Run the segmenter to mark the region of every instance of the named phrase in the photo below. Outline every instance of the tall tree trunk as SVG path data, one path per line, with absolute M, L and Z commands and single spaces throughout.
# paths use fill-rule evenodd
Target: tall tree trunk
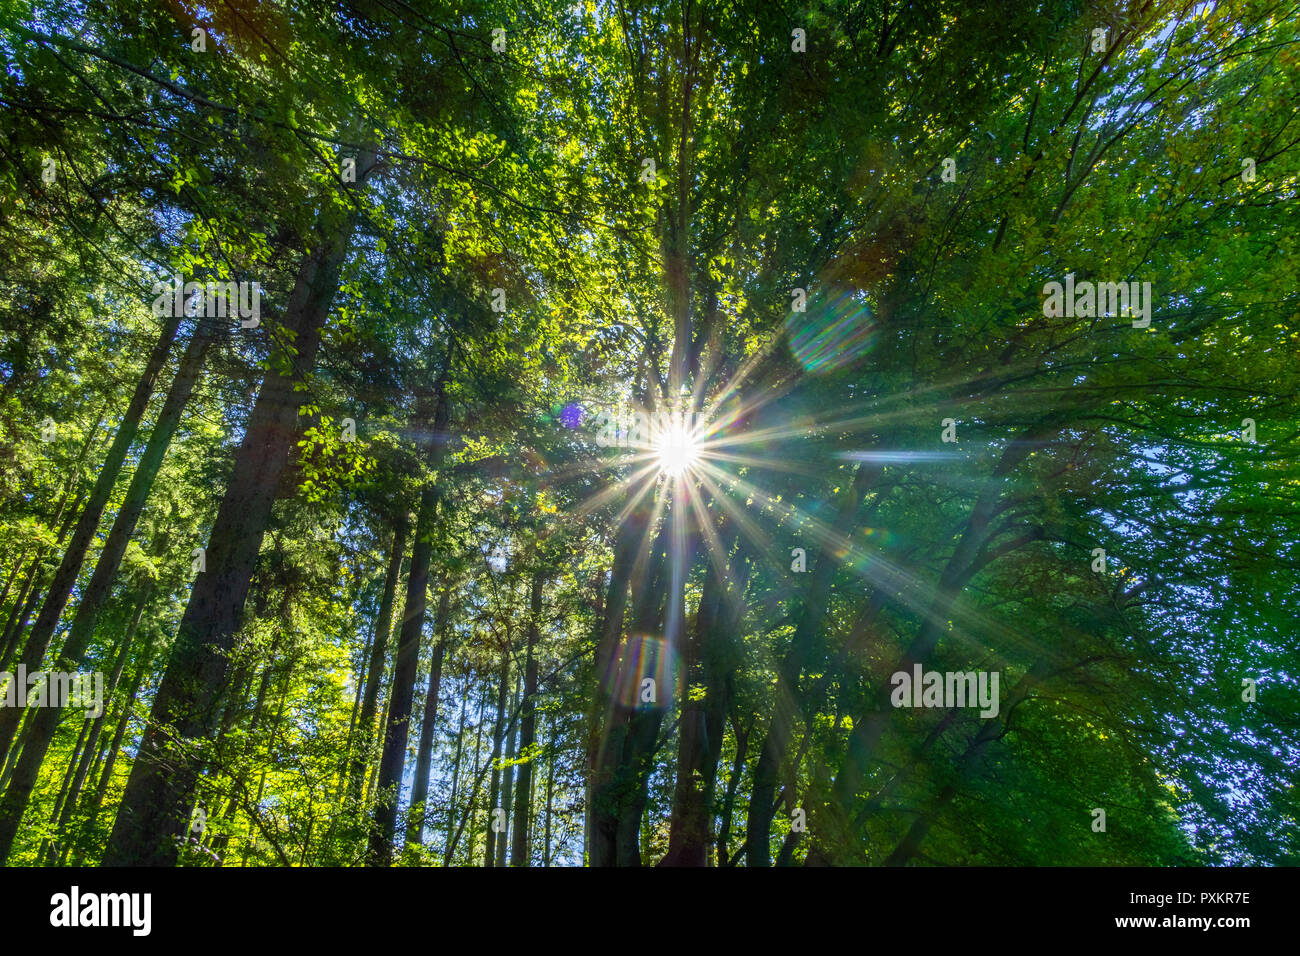
M 353 704 L 350 712 L 349 725 L 347 736 L 347 747 L 340 769 L 334 796 L 334 803 L 341 806 L 344 789 L 350 785 L 352 780 L 352 764 L 358 743 L 358 722 L 375 634 L 373 628 L 367 632 L 366 643 L 361 655 L 359 671 L 356 676 L 356 684 Z
M 0 611 L 5 607 L 13 585 L 19 576 L 30 551 L 29 545 L 18 556 L 6 577 L 4 589 L 0 593 Z M 0 636 L 0 648 L 4 648 L 4 640 Z M 21 599 L 16 604 L 21 603 Z
M 253 742 L 265 712 L 265 705 L 274 671 L 274 662 L 280 639 L 278 633 L 269 651 L 265 654 L 266 665 L 261 668 L 257 690 L 250 712 L 250 716 L 245 735 L 246 741 Z M 219 817 L 223 824 L 233 824 L 238 816 L 239 793 L 237 788 L 232 787 L 232 791 Z M 212 852 L 223 862 L 230 840 L 230 825 L 225 825 L 221 834 L 212 841 Z M 244 710 L 229 705 L 223 718 L 223 726 L 226 732 L 234 725 L 237 718 L 236 710 Z M 243 703 L 246 692 L 241 682 L 240 693 L 233 699 Z
M 665 716 L 676 700 L 675 659 L 680 650 L 684 613 L 684 588 L 686 575 L 696 552 L 694 542 L 688 543 L 685 502 L 679 499 L 673 503 L 660 530 L 653 573 L 648 578 L 648 584 L 635 600 L 636 631 L 641 635 L 664 634 L 662 645 L 649 645 L 655 652 L 634 675 L 634 686 L 639 687 L 644 678 L 653 675 L 656 699 L 646 705 L 638 695 L 636 708 L 627 713 L 628 728 L 617 774 L 622 780 L 616 865 L 638 867 L 642 865 L 642 831 L 650 777 L 654 770 L 660 730 Z
M 750 566 L 742 549 L 729 556 L 730 571 L 725 579 L 713 567 L 707 576 L 692 636 L 684 648 L 683 661 L 687 687 L 699 682 L 705 694 L 692 700 L 689 694 L 682 704 L 677 768 L 668 852 L 660 865 L 709 866 L 714 795 L 731 688 L 730 674 L 737 665 L 732 645 L 743 609 L 741 596 L 747 583 Z M 729 547 L 737 538 L 738 529 L 733 526 L 723 539 Z
M 552 718 L 547 751 L 547 774 L 545 816 L 543 847 L 543 867 L 549 867 L 551 859 L 553 799 L 555 768 L 555 719 Z
M 109 703 L 115 693 L 127 660 L 134 636 L 140 623 L 144 610 L 152 595 L 153 588 L 150 584 L 138 602 L 134 615 L 120 643 L 119 651 L 103 694 L 103 711 L 93 722 L 87 743 L 83 751 L 70 788 L 70 792 L 57 822 L 57 832 L 61 833 L 67 830 L 92 763 L 98 752 L 98 743 L 108 712 Z
M 710 689 L 704 671 L 704 646 L 719 628 L 726 583 L 710 563 L 697 611 L 695 624 L 683 646 L 681 664 L 687 693 L 682 701 L 673 806 L 670 821 L 669 848 L 660 866 L 706 866 L 708 861 L 708 840 L 711 815 L 705 801 L 704 773 L 710 741 L 706 718 L 705 700 L 688 692 L 698 685 L 704 686 L 706 697 Z
M 41 594 L 41 587 L 37 582 L 43 577 L 44 563 L 50 545 L 41 545 L 32 561 L 23 587 L 16 599 L 0 639 L 0 671 L 7 671 L 21 639 L 23 629 Z M 65 514 L 71 520 L 81 499 L 74 492 L 76 478 L 84 464 L 102 424 L 107 407 L 106 403 L 99 413 L 95 424 L 87 433 L 74 464 L 71 468 L 57 507 L 48 522 L 49 526 L 58 526 L 57 542 L 62 543 L 70 527 L 70 520 L 63 521 Z
M 721 808 L 716 842 L 718 863 L 719 867 L 732 865 L 729 848 L 730 835 L 735 804 L 741 778 L 747 757 L 749 741 L 752 734 L 752 723 L 742 730 L 738 720 L 732 720 L 733 736 L 736 741 L 736 751 Z
M 500 762 L 503 748 L 509 690 L 509 641 L 507 641 L 503 651 L 499 675 L 498 700 L 493 735 L 493 746 L 491 761 L 490 785 L 488 807 L 488 823 L 484 861 L 484 866 L 491 867 L 495 864 L 498 831 L 496 827 L 499 818 L 498 809 L 504 809 L 499 806 L 501 777 Z
M 65 771 L 55 803 L 49 819 L 51 824 L 55 823 L 65 804 L 79 760 L 88 736 L 92 722 L 88 719 L 83 721 Z M 53 835 L 42 840 L 37 856 L 42 865 L 50 865 L 60 852 L 57 830 Z
M 43 580 L 48 569 L 43 566 L 40 554 L 34 561 L 24 586 L 15 603 L 5 629 L 6 636 L 3 642 L 3 654 L 0 660 L 0 670 L 9 671 L 21 641 L 25 627 L 40 599 Z
M 407 744 L 419 649 L 427 608 L 429 578 L 439 499 L 437 478 L 428 481 L 421 493 L 402 627 L 396 652 L 383 749 L 380 761 L 374 813 L 375 824 L 370 839 L 369 866 L 391 865 L 402 776 Z M 432 416 L 427 402 L 421 402 L 423 414 L 416 414 L 421 422 L 433 421 L 433 434 L 428 451 L 429 462 L 436 468 L 442 456 L 449 413 L 444 374 L 434 388 Z
M 462 815 L 461 822 L 454 832 L 450 834 L 445 859 L 445 865 L 449 865 L 466 822 L 474 813 L 479 780 L 478 769 L 482 738 L 483 715 L 487 697 L 487 684 L 485 680 L 480 691 L 480 698 L 477 711 L 476 736 L 472 777 L 473 782 L 466 808 L 466 812 Z M 468 850 L 469 858 L 473 859 L 473 839 Z M 469 689 L 467 684 L 466 694 L 468 695 Z
M 268 737 L 265 761 L 259 761 L 262 765 L 257 791 L 253 802 L 254 806 L 260 805 L 264 794 L 267 775 L 267 767 L 274 762 L 274 753 L 275 741 L 283 722 L 283 718 L 293 673 L 294 660 L 288 657 L 283 664 L 283 683 L 276 710 Z
M 669 652 L 646 639 L 661 632 L 665 601 L 669 594 L 669 522 L 663 521 L 645 562 L 639 562 L 632 579 L 632 608 L 633 634 L 642 642 L 639 647 L 629 641 L 623 644 L 615 680 L 627 696 L 616 707 L 607 725 L 601 752 L 603 786 L 593 795 L 600 821 L 597 832 L 603 843 L 603 858 L 593 865 L 640 866 L 640 826 L 647 797 L 648 778 L 653 769 L 654 746 L 672 688 L 662 680 L 660 655 Z M 641 701 L 640 686 L 647 676 L 656 681 L 654 701 Z
M 87 743 L 92 724 L 91 720 L 87 719 L 82 721 L 78 736 L 66 765 L 61 783 L 49 820 L 52 833 L 42 840 L 41 848 L 38 852 L 38 860 L 49 866 L 58 855 L 58 833 L 55 825 L 67 800 L 81 756 Z
M 89 498 L 79 517 L 74 531 L 48 589 L 19 661 L 30 674 L 40 670 L 60 617 L 77 579 L 126 456 L 133 442 L 152 394 L 157 377 L 165 365 L 182 318 L 178 316 L 166 319 L 101 467 Z M 19 722 L 26 711 L 24 699 L 17 707 L 0 709 L 0 761 L 7 755 Z M 17 828 L 12 812 L 0 808 L 0 860 L 6 856 Z M 57 718 L 58 709 L 51 709 Z
M 435 642 L 430 667 L 429 685 L 426 693 L 412 794 L 411 805 L 406 834 L 407 845 L 421 845 L 427 812 L 426 805 L 436 727 L 440 683 L 446 647 L 446 629 L 448 620 L 451 588 L 449 582 L 444 581 L 435 620 Z
M 277 490 L 299 431 L 296 369 L 313 369 L 322 330 L 333 301 L 355 222 L 354 214 L 337 215 L 332 208 L 323 216 L 317 233 L 322 240 L 303 261 L 285 313 L 284 330 L 296 354 L 282 354 L 269 364 L 208 542 L 207 570 L 197 576 L 126 788 L 104 859 L 104 865 L 175 865 L 178 841 L 188 828 L 187 808 L 203 763 L 194 750 L 211 735 L 219 717 L 228 660 Z M 358 183 L 373 169 L 374 153 L 366 151 L 358 165 Z
M 21 639 L 22 623 L 30 613 L 37 599 L 38 589 L 34 585 L 41 569 L 42 551 L 33 559 L 23 585 L 14 602 L 8 619 L 0 636 L 0 671 L 9 671 L 9 665 Z
M 405 556 L 407 521 L 405 515 L 399 515 L 396 521 L 379 610 L 375 625 L 374 637 L 371 647 L 357 732 L 360 748 L 353 758 L 350 774 L 353 803 L 361 801 L 370 750 L 375 734 L 375 718 L 380 688 L 383 680 L 396 593 Z
M 181 360 L 178 371 L 131 480 L 89 582 L 84 591 L 54 669 L 67 672 L 76 671 L 83 662 L 102 608 L 111 593 L 112 585 L 171 440 L 200 372 L 204 357 L 213 339 L 215 324 L 211 319 L 201 319 Z M 39 775 L 40 766 L 51 743 L 62 715 L 58 708 L 42 708 L 34 716 L 8 789 L 0 803 L 0 861 L 6 858 L 23 814 Z
M 449 865 L 450 859 L 452 831 L 455 825 L 455 813 L 457 801 L 467 703 L 470 687 L 470 683 L 467 669 L 465 687 L 461 697 L 461 705 L 456 740 L 450 796 L 448 802 L 446 836 L 444 844 L 444 865 Z
M 98 776 L 98 782 L 94 793 L 88 801 L 87 819 L 82 827 L 82 832 L 91 833 L 98 818 L 112 776 L 116 758 L 120 751 L 133 711 L 134 702 L 150 672 L 155 636 L 152 630 L 139 656 L 139 662 L 130 687 L 124 697 L 115 731 L 103 758 L 102 770 L 97 766 L 92 766 L 90 776 Z
M 606 731 L 615 716 L 614 701 L 610 685 L 612 668 L 621 638 L 631 582 L 639 548 L 648 548 L 649 504 L 643 504 L 634 510 L 618 533 L 602 619 L 599 625 L 593 669 L 593 684 L 587 722 L 584 840 L 588 863 L 593 866 L 613 864 L 613 838 L 604 807 L 597 807 L 597 796 L 608 784 L 606 768 L 601 757 Z
M 504 868 L 507 864 L 507 845 L 509 841 L 509 832 L 508 827 L 512 819 L 513 801 L 513 760 L 515 756 L 517 732 L 516 723 L 512 716 L 507 725 L 505 765 L 503 773 L 502 800 L 503 818 L 506 823 L 506 828 L 496 835 L 495 866 Z M 520 684 L 516 674 L 516 687 L 509 699 L 508 712 L 513 712 L 515 699 Z
M 652 510 L 648 501 L 637 506 L 619 531 L 594 663 L 594 680 L 591 709 L 588 715 L 586 825 L 587 860 L 590 866 L 615 866 L 617 834 L 617 811 L 611 792 L 616 763 L 615 750 L 621 751 L 625 720 L 613 693 L 625 618 L 634 581 L 643 576 L 654 536 L 650 522 Z
M 241 666 L 233 683 L 235 690 L 221 715 L 221 729 L 217 736 L 218 746 L 245 713 L 250 714 L 247 727 L 243 734 L 244 746 L 242 752 L 256 744 L 256 734 L 266 711 L 266 697 L 270 692 L 270 683 L 276 671 L 276 656 L 284 632 L 278 630 L 266 652 L 257 654 L 256 660 Z M 219 866 L 225 863 L 226 848 L 230 846 L 230 827 L 239 816 L 239 787 L 232 786 L 224 808 L 208 817 L 217 817 L 224 825 L 221 834 L 212 839 L 211 848 Z M 266 595 L 264 591 L 256 595 L 253 613 L 258 619 L 264 616 L 266 608 Z M 251 708 L 244 708 L 243 703 L 248 695 L 247 689 L 252 683 L 253 671 L 257 671 L 257 691 L 253 697 Z M 282 606 L 281 617 L 286 617 L 288 608 Z M 263 663 L 259 670 L 256 663 Z
M 388 713 L 391 702 L 391 676 L 389 686 L 389 693 L 385 696 L 383 712 L 380 718 L 377 734 L 367 745 L 372 752 L 382 752 L 384 736 L 387 726 Z M 366 805 L 374 799 L 379 772 L 379 761 L 375 761 L 371 767 L 368 775 L 364 795 Z
M 533 576 L 530 600 L 530 616 L 526 641 L 525 674 L 522 707 L 519 751 L 531 758 L 520 765 L 519 770 L 511 852 L 511 865 L 527 867 L 530 863 L 528 840 L 528 829 L 532 780 L 532 762 L 530 752 L 535 740 L 535 700 L 538 688 L 538 668 L 535 651 L 540 629 L 544 576 L 541 571 L 536 571 Z

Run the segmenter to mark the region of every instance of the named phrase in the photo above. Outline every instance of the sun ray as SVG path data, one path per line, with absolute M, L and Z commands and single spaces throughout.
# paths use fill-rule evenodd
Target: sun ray
M 765 551 L 770 551 L 772 546 L 770 537 L 754 522 L 740 505 L 736 503 L 726 491 L 715 483 L 708 473 L 711 469 L 703 467 L 696 471 L 696 477 L 709 491 L 713 498 L 731 518 L 735 520 L 745 534 Z M 726 472 L 717 472 L 725 476 Z
M 575 510 L 577 514 L 586 515 L 607 503 L 612 502 L 623 494 L 631 491 L 640 482 L 642 486 L 623 510 L 627 513 L 647 493 L 653 488 L 654 482 L 650 480 L 655 470 L 653 465 L 647 465 L 637 472 L 624 478 L 580 502 Z
M 706 540 L 706 549 L 719 580 L 726 581 L 731 572 L 723 546 L 706 507 L 699 494 L 692 494 L 687 497 L 696 519 L 696 526 L 700 528 Z

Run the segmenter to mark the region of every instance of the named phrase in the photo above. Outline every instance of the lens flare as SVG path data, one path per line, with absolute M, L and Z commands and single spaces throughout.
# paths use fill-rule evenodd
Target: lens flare
M 654 453 L 660 472 L 674 478 L 680 478 L 693 468 L 700 456 L 700 444 L 696 437 L 679 421 L 673 421 L 657 431 L 653 443 Z
M 806 313 L 791 313 L 785 322 L 791 350 L 806 371 L 815 374 L 824 374 L 854 364 L 870 350 L 874 342 L 876 327 L 869 307 L 859 294 L 829 292 L 815 297 Z
M 674 701 L 678 692 L 677 655 L 671 643 L 662 636 L 634 633 L 625 639 L 610 664 L 603 681 L 613 701 L 625 708 L 633 710 L 664 709 Z

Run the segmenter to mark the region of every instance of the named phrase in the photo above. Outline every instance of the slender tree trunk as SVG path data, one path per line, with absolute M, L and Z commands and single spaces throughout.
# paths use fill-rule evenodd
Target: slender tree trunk
M 202 319 L 181 360 L 178 371 L 130 483 L 89 582 L 85 589 L 54 669 L 66 672 L 75 672 L 83 662 L 102 609 L 111 593 L 112 585 L 173 435 L 197 380 L 214 332 L 214 322 Z M 40 766 L 52 741 L 62 714 L 58 708 L 42 708 L 35 714 L 9 787 L 0 801 L 0 861 L 5 858 L 38 777 Z
M 705 583 L 692 640 L 688 642 L 684 656 L 688 686 L 698 681 L 705 691 L 701 699 L 683 701 L 676 777 L 668 851 L 661 865 L 709 866 L 718 762 L 721 756 L 727 710 L 731 703 L 732 675 L 739 664 L 733 645 L 743 612 L 742 598 L 751 567 L 742 548 L 730 555 L 728 576 L 724 579 L 711 569 Z M 723 539 L 729 547 L 738 538 L 738 529 L 733 526 Z
M 536 571 L 533 576 L 530 600 L 530 616 L 526 641 L 524 696 L 521 709 L 520 752 L 529 755 L 535 740 L 535 700 L 538 689 L 538 668 L 535 652 L 539 635 L 544 583 L 544 576 L 541 571 Z M 519 766 L 515 817 L 512 836 L 511 865 L 525 867 L 530 866 L 528 830 L 532 781 L 532 763 L 531 758 Z
M 116 758 L 120 751 L 133 711 L 133 705 L 149 672 L 152 660 L 155 637 L 151 631 L 141 652 L 138 666 L 129 689 L 123 698 L 121 710 L 113 737 L 105 753 L 101 769 L 92 765 L 90 777 L 98 776 L 98 782 L 94 793 L 88 802 L 87 818 L 82 829 L 86 834 L 92 831 L 100 813 L 106 793 L 111 781 Z
M 641 867 L 641 825 L 648 796 L 648 780 L 654 769 L 655 749 L 665 710 L 671 705 L 674 688 L 666 678 L 665 657 L 670 661 L 677 639 L 672 626 L 665 622 L 665 611 L 672 612 L 674 600 L 680 600 L 680 577 L 683 551 L 672 546 L 679 540 L 679 529 L 672 526 L 681 514 L 679 510 L 662 523 L 644 570 L 633 575 L 633 632 L 642 643 L 638 646 L 625 643 L 618 667 L 618 681 L 626 695 L 610 723 L 603 755 L 607 763 L 608 785 L 596 797 L 609 815 L 606 828 L 612 823 L 613 857 L 604 864 L 625 867 Z M 654 697 L 648 700 L 642 697 L 642 684 L 647 677 L 654 681 Z M 662 633 L 667 635 L 663 646 L 647 640 L 647 636 Z
M 478 799 L 478 756 L 482 751 L 482 743 L 484 743 L 484 709 L 487 705 L 487 683 L 484 679 L 484 683 L 478 692 L 478 720 L 474 732 L 474 762 L 473 787 L 469 794 L 469 803 L 465 808 L 465 820 L 472 816 Z M 473 859 L 473 844 L 469 849 L 469 858 Z M 455 840 L 452 840 L 452 848 L 455 848 Z M 459 830 L 455 836 L 461 836 Z M 465 826 L 463 821 L 460 826 Z
M 507 848 L 510 832 L 508 828 L 512 819 L 513 803 L 513 762 L 516 752 L 517 729 L 513 717 L 508 723 L 507 728 L 505 760 L 506 765 L 503 774 L 502 799 L 503 819 L 507 824 L 496 836 L 495 866 L 504 868 L 507 864 Z M 508 712 L 513 711 L 515 698 L 518 692 L 519 679 L 516 674 L 516 687 L 509 699 Z
M 499 677 L 498 700 L 493 735 L 493 741 L 488 808 L 488 821 L 484 866 L 491 867 L 495 864 L 498 829 L 498 809 L 504 809 L 499 806 L 501 778 L 500 762 L 503 748 L 509 690 L 509 640 L 503 650 Z
M 530 776 L 530 786 L 526 795 L 526 800 L 524 804 L 528 817 L 528 825 L 526 831 L 525 857 L 530 858 L 533 840 L 541 814 L 537 807 L 536 797 L 537 781 L 537 774 Z M 527 865 L 531 865 L 530 859 Z
M 30 613 L 37 598 L 38 589 L 33 588 L 41 567 L 41 553 L 37 557 L 33 560 L 23 585 L 16 598 L 0 639 L 0 671 L 9 671 L 9 665 L 21 639 L 22 623 Z
M 59 792 L 50 816 L 51 825 L 55 822 L 60 815 L 68 796 L 77 765 L 86 743 L 92 721 L 86 718 L 83 722 L 64 773 Z M 44 838 L 36 856 L 45 865 L 50 865 L 59 852 L 57 832 L 54 836 Z
M 347 748 L 340 770 L 334 796 L 334 804 L 341 804 L 345 787 L 349 786 L 353 778 L 352 772 L 353 762 L 358 747 L 358 721 L 375 634 L 372 628 L 367 634 L 366 643 L 362 653 L 359 671 L 356 676 L 356 685 L 353 704 L 350 712 L 349 725 L 347 736 Z
M 180 317 L 169 317 L 165 322 L 99 471 L 92 491 L 52 580 L 19 661 L 31 673 L 40 670 L 60 617 L 77 579 L 126 456 L 133 442 L 152 394 L 157 377 L 165 365 L 181 321 Z M 26 710 L 24 701 L 17 707 L 0 709 L 0 760 L 7 755 L 19 723 Z M 13 811 L 13 803 L 6 807 L 0 806 L 0 860 L 6 857 L 17 829 Z M 25 791 L 19 809 L 25 805 Z M 58 709 L 50 709 L 57 719 Z
M 467 703 L 470 687 L 468 672 L 461 698 L 461 705 L 456 740 L 450 796 L 448 803 L 446 837 L 444 845 L 444 865 L 449 865 L 451 849 L 451 839 L 454 826 L 457 801 Z
M 5 608 L 11 589 L 20 574 L 31 547 L 25 547 L 13 564 L 6 578 L 4 588 L 0 595 L 0 609 Z M 0 636 L 0 648 L 4 648 L 4 640 Z M 17 603 L 21 604 L 21 597 Z
M 738 722 L 733 722 L 733 735 L 736 740 L 736 750 L 719 817 L 718 831 L 716 840 L 718 864 L 721 867 L 731 865 L 729 844 L 736 797 L 747 757 L 749 741 L 752 733 L 752 725 L 742 731 Z
M 7 671 L 20 642 L 23 629 L 41 595 L 41 586 L 37 583 L 43 576 L 44 561 L 50 546 L 44 545 L 39 547 L 30 567 L 23 587 L 14 604 L 0 640 L 0 671 Z M 49 522 L 49 526 L 58 526 L 57 542 L 62 543 L 70 527 L 70 520 L 75 514 L 80 502 L 80 495 L 74 495 L 75 481 L 89 454 L 103 421 L 107 403 L 99 412 L 95 425 L 88 431 L 79 451 L 76 461 L 70 471 L 57 507 Z M 65 514 L 69 520 L 60 524 Z
M 639 548 L 648 548 L 648 504 L 636 508 L 618 534 L 593 666 L 594 678 L 587 724 L 584 839 L 588 861 L 591 866 L 612 865 L 614 856 L 614 827 L 604 800 L 599 798 L 609 785 L 610 772 L 602 753 L 608 744 L 608 735 L 616 715 L 614 699 L 610 686 L 612 666 L 617 656 L 633 573 Z
M 293 671 L 293 663 L 291 659 L 285 661 L 283 668 L 284 674 L 282 687 L 267 743 L 266 758 L 262 763 L 262 769 L 256 794 L 253 802 L 254 806 L 260 805 L 264 794 L 267 774 L 267 766 L 273 762 L 275 741 L 282 723 Z
M 426 613 L 430 570 L 439 499 L 437 479 L 432 479 L 422 490 L 402 624 L 395 659 L 384 745 L 380 762 L 374 813 L 375 823 L 370 842 L 369 866 L 391 865 L 403 766 L 405 758 L 420 643 Z M 424 404 L 424 413 L 417 416 L 423 422 L 432 418 L 434 431 L 428 458 L 436 469 L 444 447 L 449 411 L 444 378 L 435 387 L 433 415 Z
M 361 801 L 370 750 L 375 736 L 375 720 L 380 688 L 383 681 L 396 592 L 405 555 L 407 522 L 405 516 L 399 516 L 396 522 L 373 640 L 371 646 L 364 692 L 358 726 L 358 736 L 361 743 L 360 749 L 354 756 L 350 775 L 353 800 L 357 804 Z
M 645 604 L 647 566 L 663 541 L 650 525 L 651 506 L 648 501 L 636 507 L 621 532 L 616 548 L 601 634 L 596 653 L 592 712 L 589 716 L 587 826 L 588 858 L 590 866 L 617 866 L 621 782 L 618 778 L 627 731 L 628 711 L 625 702 L 617 700 L 614 692 L 619 679 L 621 651 L 627 647 L 622 640 L 624 621 L 629 602 Z M 639 624 L 645 612 L 634 606 L 632 610 L 633 620 Z
M 21 752 L 22 737 L 25 730 L 27 722 L 30 718 L 29 713 L 19 728 L 15 743 L 4 761 L 0 762 L 0 793 L 6 788 L 18 756 Z
M 553 798 L 555 767 L 555 727 L 553 718 L 551 723 L 550 734 L 548 741 L 547 765 L 548 769 L 547 778 L 544 834 L 543 847 L 543 867 L 549 867 L 551 861 Z
M 384 734 L 387 726 L 389 709 L 391 702 L 391 677 L 390 677 L 388 694 L 385 695 L 383 711 L 375 738 L 370 741 L 368 747 L 372 752 L 382 752 Z M 371 767 L 368 775 L 364 794 L 366 804 L 370 803 L 375 797 L 379 772 L 379 761 L 375 761 Z M 373 825 L 373 813 L 371 819 Z
M 710 813 L 705 801 L 704 773 L 710 741 L 706 717 L 705 700 L 688 693 L 682 701 L 673 807 L 670 820 L 669 848 L 660 866 L 707 866 Z M 684 684 L 688 690 L 703 684 L 707 696 L 709 688 L 704 671 L 704 645 L 718 628 L 725 583 L 711 566 L 706 576 L 694 626 L 683 646 L 682 661 Z
M 440 682 L 446 646 L 446 630 L 449 613 L 450 595 L 450 584 L 444 581 L 435 621 L 435 642 L 430 667 L 429 685 L 426 694 L 412 792 L 411 806 L 406 835 L 407 845 L 421 845 L 427 812 L 426 805 L 434 739 L 436 735 L 436 724 Z
M 67 799 L 64 804 L 57 823 L 57 832 L 62 833 L 68 828 L 93 760 L 98 752 L 98 743 L 108 712 L 108 707 L 116 690 L 126 663 L 134 636 L 142 618 L 143 612 L 151 597 L 153 589 L 150 584 L 137 604 L 134 615 L 120 644 L 119 651 L 103 696 L 103 712 L 93 720 L 89 738 L 83 751 Z
M 117 755 L 121 752 L 122 743 L 132 715 L 132 708 L 146 674 L 147 667 L 142 665 L 125 700 L 111 741 L 102 765 L 98 772 L 98 783 L 91 801 L 92 822 L 102 805 L 107 789 L 110 784 Z
M 475 813 L 475 805 L 479 780 L 478 772 L 482 738 L 483 713 L 486 705 L 487 685 L 485 680 L 481 689 L 477 714 L 476 737 L 472 777 L 473 781 L 466 810 L 454 834 L 450 836 L 444 864 L 449 865 L 466 822 Z M 473 839 L 468 850 L 470 860 L 473 860 Z
M 257 691 L 252 704 L 245 739 L 251 743 L 262 720 L 273 674 L 273 665 L 279 641 L 278 635 L 265 658 L 267 662 L 260 670 Z M 220 815 L 224 831 L 212 841 L 211 848 L 220 861 L 217 865 L 222 865 L 230 840 L 229 830 L 238 817 L 238 791 L 232 786 L 232 791 Z M 223 719 L 223 725 L 226 732 L 233 726 L 238 716 L 235 707 L 228 707 Z M 247 692 L 241 681 L 240 692 L 234 699 L 243 704 Z M 246 710 L 240 706 L 239 711 Z
M 205 570 L 196 579 L 119 809 L 104 860 L 105 865 L 175 865 L 178 841 L 188 828 L 187 808 L 203 763 L 194 750 L 210 736 L 218 721 L 228 660 L 276 493 L 299 431 L 295 368 L 313 369 L 323 327 L 334 298 L 356 217 L 324 214 L 318 231 L 321 242 L 303 261 L 285 313 L 284 329 L 296 351 L 292 361 L 273 360 L 265 375 L 211 533 Z M 374 165 L 374 153 L 366 153 L 358 164 L 359 183 Z

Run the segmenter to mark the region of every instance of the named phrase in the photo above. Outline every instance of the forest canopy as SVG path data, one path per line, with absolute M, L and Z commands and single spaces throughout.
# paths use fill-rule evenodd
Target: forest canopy
M 315 866 L 1275 865 L 1300 862 L 1300 658 L 1294 623 L 1300 608 L 1300 218 L 1300 4 L 1287 2 L 832 0 L 789 2 L 254 0 L 0 0 L 0 861 L 10 865 Z

